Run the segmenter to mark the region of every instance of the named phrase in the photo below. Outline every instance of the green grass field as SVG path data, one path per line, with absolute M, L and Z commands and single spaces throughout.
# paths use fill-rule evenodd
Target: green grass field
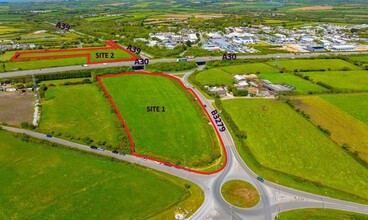
M 278 71 L 277 70 L 270 66 L 263 63 L 252 63 L 250 64 L 246 64 L 238 65 L 223 67 L 215 68 L 203 71 L 199 73 L 196 77 L 197 80 L 203 85 L 230 85 L 234 82 L 233 77 L 234 75 L 238 74 L 255 73 L 259 72 L 260 73 L 275 73 Z
M 76 57 L 64 58 L 46 59 L 42 59 L 22 61 L 9 61 L 14 54 L 14 52 L 7 52 L 0 56 L 0 61 L 8 61 L 4 62 L 6 71 L 19 70 L 24 70 L 45 68 L 52 67 L 63 66 L 76 65 L 87 64 L 87 57 Z M 104 61 L 108 61 L 128 58 L 132 57 L 123 50 L 117 49 L 115 50 L 104 50 L 82 51 L 77 51 L 55 52 L 46 53 L 28 54 L 21 54 L 19 57 L 21 58 L 35 56 L 48 56 L 70 54 L 84 54 L 89 53 L 91 58 L 90 61 L 93 62 Z M 96 53 L 104 53 L 108 51 L 108 58 L 96 58 Z M 0 65 L 0 73 L 5 72 Z M 111 53 L 113 53 L 113 58 L 111 57 Z
M 364 63 L 368 63 L 368 56 L 350 56 L 349 59 L 353 61 L 363 62 Z
M 303 97 L 298 97 L 292 100 L 296 107 L 304 111 L 306 114 L 310 115 L 310 120 L 317 126 L 319 125 L 327 129 L 331 132 L 331 139 L 338 143 L 341 147 L 345 144 L 349 144 L 349 151 L 353 153 L 357 151 L 360 158 L 368 163 L 368 125 L 363 123 L 346 112 L 335 106 L 323 98 L 318 96 L 307 96 Z M 344 106 L 351 108 L 358 108 L 359 102 L 355 104 L 357 106 L 345 104 Z M 333 98 L 339 97 L 339 95 L 335 95 L 333 96 L 328 96 Z M 365 116 L 368 116 L 367 112 Z
M 221 193 L 225 200 L 229 203 L 235 206 L 242 208 L 248 208 L 253 207 L 258 204 L 260 200 L 260 196 L 256 188 L 248 182 L 240 180 L 231 180 L 224 183 L 221 188 Z
M 231 85 L 234 81 L 231 75 L 220 68 L 214 68 L 212 69 L 206 70 L 201 72 L 196 75 L 196 80 L 197 80 L 203 85 L 213 86 L 216 85 Z
M 280 69 L 284 69 L 289 71 L 300 70 L 307 70 L 311 71 L 316 70 L 322 70 L 322 69 L 326 70 L 330 69 L 331 70 L 339 70 L 345 67 L 349 68 L 352 70 L 362 70 L 359 67 L 349 63 L 343 60 L 337 59 L 296 59 L 292 60 L 281 60 L 277 63 Z M 268 62 L 269 65 L 274 65 L 274 62 Z
M 283 212 L 278 216 L 274 219 L 279 220 L 364 220 L 368 219 L 368 216 L 363 214 L 344 211 L 329 209 L 318 209 L 312 208 L 310 209 L 300 209 Z
M 6 51 L 5 53 L 0 55 L 0 61 L 9 61 L 13 56 L 15 52 L 16 51 Z
M 266 79 L 272 82 L 273 83 L 285 83 L 292 86 L 296 87 L 296 91 L 299 92 L 303 93 L 314 92 L 324 92 L 328 90 L 325 88 L 308 81 L 300 78 L 294 75 L 286 73 L 267 73 L 263 74 L 263 73 L 259 75 L 260 80 L 261 79 Z
M 113 161 L 107 158 L 99 157 L 59 147 L 51 147 L 49 143 L 44 144 L 22 141 L 6 131 L 0 131 L 0 165 L 0 219 L 66 219 L 79 219 L 83 218 L 94 219 L 147 219 L 170 209 L 175 209 L 179 207 L 195 211 L 200 205 L 203 200 L 202 192 L 196 185 L 184 180 L 128 163 Z M 173 211 L 164 216 L 166 220 L 173 217 Z M 189 184 L 190 188 L 186 189 L 183 184 Z
M 368 94 L 345 94 L 343 95 L 327 95 L 321 96 L 321 97 L 348 113 L 357 119 L 368 125 L 368 111 L 367 113 L 368 105 Z
M 235 65 L 233 66 L 221 67 L 221 69 L 233 75 L 238 74 L 255 73 L 259 72 L 260 73 L 274 73 L 278 72 L 278 70 L 266 64 L 262 63 L 251 63 L 249 64 Z
M 331 86 L 339 90 L 368 90 L 368 71 L 327 71 L 323 72 L 307 72 L 302 74 L 310 77 L 313 81 L 318 82 L 322 82 Z
M 257 160 L 262 166 L 309 180 L 318 183 L 318 185 L 330 187 L 324 190 L 319 187 L 306 184 L 302 181 L 298 184 L 288 179 L 284 179 L 279 175 L 270 175 L 262 170 L 257 171 L 267 179 L 304 190 L 331 196 L 349 199 L 346 195 L 339 195 L 338 191 L 354 195 L 361 198 L 367 203 L 368 199 L 368 183 L 366 180 L 368 177 L 368 170 L 356 161 L 314 126 L 283 102 L 272 100 L 259 99 L 255 100 L 227 100 L 222 102 L 225 109 L 231 116 L 235 123 L 243 130 L 247 132 L 248 137 L 246 143 Z M 249 161 L 246 154 L 240 153 L 245 161 Z M 261 110 L 264 105 L 267 110 Z M 339 190 L 334 193 L 332 189 Z
M 85 85 L 61 86 L 52 87 L 47 90 L 45 94 L 45 98 L 42 102 L 42 110 L 41 121 L 38 129 L 46 133 L 55 132 L 55 135 L 60 132 L 62 137 L 68 138 L 74 141 L 88 143 L 82 139 L 88 137 L 94 141 L 93 144 L 103 146 L 102 142 L 106 142 L 105 147 L 114 148 L 121 145 L 126 137 L 125 131 L 121 128 L 117 128 L 117 124 L 120 125 L 117 120 L 108 102 L 104 98 L 103 93 L 96 84 L 87 84 Z M 42 82 L 48 86 L 48 82 Z M 54 81 L 48 81 L 51 83 Z
M 17 70 L 21 70 L 38 69 L 52 67 L 63 66 L 76 65 L 85 64 L 87 61 L 85 57 L 74 57 L 72 58 L 52 59 L 35 60 L 27 61 L 23 61 L 5 62 L 5 65 L 6 71 Z M 1 65 L 0 67 L 0 72 L 4 72 Z
M 166 77 L 137 74 L 108 78 L 101 78 L 103 82 L 126 122 L 131 132 L 135 143 L 135 152 L 185 166 L 194 167 L 205 166 L 211 163 L 220 156 L 220 146 L 212 126 L 205 115 L 199 104 L 194 100 L 194 96 L 190 94 L 186 91 L 175 81 Z M 147 112 L 147 106 L 159 106 L 160 112 Z M 164 106 L 166 112 L 161 112 Z
M 109 60 L 113 60 L 126 58 L 130 58 L 131 56 L 124 51 L 119 49 L 120 50 L 113 50 L 105 49 L 107 50 L 103 50 L 83 51 L 70 51 L 54 52 L 42 53 L 24 54 L 20 54 L 19 58 L 33 57 L 38 56 L 52 56 L 61 55 L 80 54 L 90 54 L 91 60 L 92 62 Z M 108 58 L 96 58 L 96 54 L 98 54 L 99 53 L 108 53 Z M 87 62 L 87 58 L 85 58 L 85 62 Z M 113 56 L 113 57 L 110 56 L 114 55 Z

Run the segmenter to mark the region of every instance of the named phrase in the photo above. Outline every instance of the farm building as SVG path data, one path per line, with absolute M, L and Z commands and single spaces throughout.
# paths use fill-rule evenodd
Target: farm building
M 213 93 L 217 94 L 221 96 L 226 96 L 226 88 L 222 87 L 209 87 L 209 88 L 208 90 Z
M 285 84 L 265 84 L 264 86 L 271 91 L 277 94 L 279 93 L 286 92 L 294 91 L 295 89 L 296 88 Z

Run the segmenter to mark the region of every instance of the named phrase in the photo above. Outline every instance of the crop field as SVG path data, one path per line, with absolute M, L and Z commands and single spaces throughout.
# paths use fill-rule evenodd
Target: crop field
M 296 107 L 300 109 L 310 116 L 310 120 L 317 126 L 319 125 L 329 130 L 331 133 L 330 137 L 341 146 L 346 145 L 346 143 L 349 147 L 349 151 L 353 153 L 356 152 L 360 158 L 368 163 L 368 125 L 360 121 L 332 104 L 326 100 L 318 96 L 307 96 L 303 97 L 298 97 L 292 100 Z M 354 108 L 353 106 L 344 104 L 345 106 L 350 108 Z M 332 97 L 337 97 L 340 95 L 335 95 Z M 368 113 L 365 114 L 368 116 Z
M 0 131 L 0 166 L 0 216 L 4 219 L 64 219 L 66 215 L 70 219 L 94 218 L 99 219 L 147 219 L 168 210 L 179 207 L 195 211 L 201 204 L 201 191 L 196 185 L 184 180 L 128 163 L 113 161 L 107 158 L 95 156 L 59 147 L 53 147 L 47 142 L 43 144 L 31 141 L 27 142 L 15 137 L 11 133 Z M 164 219 L 172 218 L 174 212 L 170 212 Z M 190 188 L 186 189 L 183 184 L 189 184 Z
M 310 77 L 309 78 L 313 80 L 315 82 L 321 82 L 331 86 L 339 90 L 368 90 L 368 71 L 362 71 L 335 71 L 313 72 L 307 72 L 302 74 Z
M 252 63 L 250 64 L 246 64 L 238 65 L 223 67 L 215 68 L 203 71 L 199 73 L 196 77 L 197 80 L 203 85 L 229 85 L 233 83 L 234 82 L 233 77 L 233 76 L 237 74 L 256 73 L 275 73 L 279 71 L 270 66 L 266 64 L 260 63 Z
M 368 183 L 366 180 L 368 177 L 368 170 L 356 161 L 342 149 L 333 142 L 321 131 L 297 113 L 286 104 L 280 101 L 263 99 L 251 100 L 238 99 L 222 101 L 224 108 L 230 115 L 239 128 L 247 132 L 247 138 L 246 143 L 257 160 L 262 166 L 311 181 L 316 182 L 321 186 L 328 186 L 328 191 L 322 191 L 302 185 L 294 184 L 290 181 L 286 182 L 278 176 L 273 176 L 268 180 L 277 182 L 281 181 L 286 185 L 292 185 L 297 188 L 301 188 L 308 191 L 317 192 L 332 196 L 339 196 L 331 191 L 334 189 L 360 198 L 367 202 L 368 198 Z M 260 169 L 261 174 L 267 179 L 269 176 Z M 240 154 L 245 158 L 249 155 Z
M 267 73 L 263 74 L 263 73 L 259 75 L 260 80 L 261 79 L 266 79 L 272 82 L 273 83 L 285 83 L 292 86 L 296 87 L 296 91 L 301 93 L 316 92 L 323 92 L 327 91 L 327 89 L 311 82 L 300 78 L 294 75 L 287 73 Z
M 32 123 L 33 118 L 35 98 L 32 93 L 5 92 L 0 92 L 0 98 L 1 102 L 0 107 L 0 123 L 3 122 L 12 125 L 19 125 L 24 122 Z
M 313 71 L 314 70 L 318 71 L 319 70 L 340 70 L 344 68 L 348 68 L 351 70 L 360 70 L 362 69 L 358 67 L 343 60 L 337 59 L 296 59 L 292 60 L 280 60 L 278 63 L 279 69 L 284 69 L 288 71 L 301 70 Z M 275 63 L 273 62 L 268 62 L 269 65 L 273 65 Z
M 134 141 L 134 149 L 136 154 L 152 157 L 178 165 L 192 167 L 204 167 L 211 164 L 221 156 L 221 147 L 213 128 L 200 105 L 192 94 L 182 88 L 179 83 L 170 78 L 155 74 L 125 74 L 100 79 L 125 121 Z M 147 111 L 148 106 L 158 106 L 158 111 Z
M 61 86 L 49 87 L 45 94 L 45 98 L 42 103 L 42 112 L 39 130 L 48 133 L 54 131 L 55 135 L 59 133 L 64 137 L 85 143 L 87 137 L 94 140 L 93 145 L 104 145 L 102 144 L 97 144 L 105 142 L 105 146 L 111 145 L 111 148 L 116 146 L 121 142 L 126 135 L 125 132 L 122 134 L 123 129 L 118 129 L 115 124 L 114 120 L 116 120 L 109 103 L 104 99 L 103 94 L 95 84 L 87 84 L 83 85 Z M 50 83 L 42 82 L 46 85 Z
M 343 95 L 327 95 L 321 96 L 321 97 L 349 114 L 367 125 L 368 125 L 368 111 L 367 113 L 368 105 L 368 94 L 345 94 Z
M 328 219 L 335 220 L 361 220 L 368 219 L 368 216 L 363 214 L 344 211 L 339 210 L 327 209 L 318 209 L 312 208 L 310 209 L 300 209 L 283 212 L 277 217 L 274 219 L 279 220 L 309 220 L 313 219 L 318 220 Z
M 67 58 L 72 57 L 83 57 L 87 58 L 86 62 L 90 63 L 113 62 L 133 60 L 138 57 L 132 53 L 121 46 L 111 41 L 107 41 L 106 43 L 108 47 L 88 48 L 61 49 L 59 50 L 49 50 L 27 51 L 19 51 L 15 53 L 12 59 L 14 61 L 22 60 L 47 59 Z M 104 57 L 101 57 L 100 53 L 104 53 Z
M 20 29 L 8 26 L 0 26 L 0 35 L 7 34 L 15 32 L 19 32 L 23 30 L 21 29 Z

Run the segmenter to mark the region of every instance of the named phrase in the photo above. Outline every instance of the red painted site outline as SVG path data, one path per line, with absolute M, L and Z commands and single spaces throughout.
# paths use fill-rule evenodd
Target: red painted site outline
M 114 62 L 133 61 L 139 58 L 138 57 L 138 56 L 133 53 L 120 45 L 110 40 L 106 42 L 107 47 L 83 48 L 61 49 L 45 50 L 23 51 L 19 51 L 15 52 L 15 53 L 11 59 L 13 61 L 23 61 L 39 59 L 56 59 L 60 58 L 81 57 L 86 57 L 87 59 L 87 64 L 91 64 L 110 63 Z M 74 51 L 78 52 L 98 50 L 116 50 L 114 49 L 118 49 L 122 50 L 131 56 L 131 58 L 128 58 L 112 60 L 97 61 L 91 62 L 91 58 L 89 53 L 81 53 L 71 54 L 42 56 L 20 57 L 18 57 L 22 54 L 44 54 L 56 52 L 67 52 Z
M 131 155 L 142 158 L 146 158 L 153 161 L 160 162 L 166 165 L 175 167 L 184 170 L 200 174 L 208 174 L 206 175 L 217 173 L 223 170 L 227 163 L 227 154 L 225 146 L 217 128 L 215 124 L 209 114 L 206 110 L 203 103 L 192 89 L 187 87 L 177 78 L 173 76 L 165 74 L 160 73 L 160 74 L 155 73 L 155 74 L 148 72 L 136 71 L 138 72 L 129 72 L 123 73 L 113 74 L 98 76 L 98 80 L 100 84 L 108 99 L 112 105 L 116 112 L 128 135 L 130 141 L 131 147 Z M 155 158 L 149 157 L 139 154 L 135 153 L 135 148 L 134 150 L 135 144 L 133 138 L 127 125 L 116 105 L 112 99 L 101 79 L 104 78 L 109 78 L 113 77 L 129 75 L 133 75 L 134 74 L 143 74 L 152 76 L 167 77 L 176 80 L 185 90 L 189 91 L 196 97 L 211 123 L 220 141 L 221 146 L 225 157 L 225 162 L 219 170 L 208 172 L 200 171 L 188 168 L 175 165 L 168 162 L 159 160 Z

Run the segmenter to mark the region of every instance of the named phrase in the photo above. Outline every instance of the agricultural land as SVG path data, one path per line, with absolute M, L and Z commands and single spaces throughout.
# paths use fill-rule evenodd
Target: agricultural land
M 0 187 L 1 197 L 0 217 L 6 219 L 17 218 L 47 218 L 62 219 L 66 216 L 73 219 L 82 218 L 87 215 L 97 218 L 108 218 L 112 219 L 123 218 L 135 218 L 146 219 L 172 209 L 175 205 L 189 210 L 195 209 L 203 202 L 199 199 L 202 192 L 197 186 L 184 180 L 172 177 L 156 171 L 144 169 L 136 165 L 110 160 L 106 158 L 85 154 L 60 147 L 56 147 L 47 142 L 42 143 L 26 136 L 15 137 L 13 134 L 0 130 L 1 141 L 0 146 L 0 163 L 4 165 L 1 169 Z M 186 188 L 183 184 L 187 184 L 190 188 Z M 171 211 L 168 216 L 161 216 L 166 218 L 171 215 Z M 151 199 L 155 198 L 154 204 Z
M 124 119 L 131 134 L 134 142 L 134 151 L 138 154 L 159 159 L 164 161 L 168 161 L 174 164 L 191 167 L 205 167 L 217 161 L 221 156 L 221 149 L 219 141 L 209 120 L 204 113 L 202 108 L 195 97 L 190 92 L 185 90 L 177 81 L 170 78 L 159 75 L 135 74 L 125 74 L 115 77 L 101 78 L 101 81 Z M 152 111 L 147 109 L 151 106 L 159 106 L 158 110 Z

